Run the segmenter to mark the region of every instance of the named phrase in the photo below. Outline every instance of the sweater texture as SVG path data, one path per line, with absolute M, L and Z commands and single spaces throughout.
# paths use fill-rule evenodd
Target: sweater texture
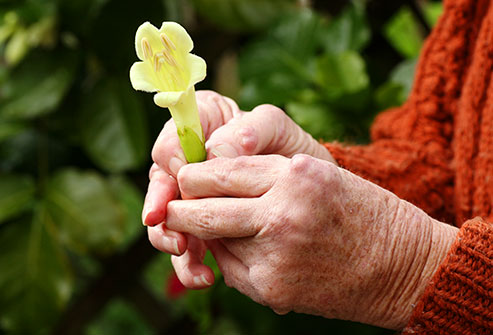
M 461 228 L 457 238 L 447 256 L 435 274 L 415 308 L 412 317 L 403 334 L 493 334 L 493 77 L 493 0 L 444 0 L 444 13 L 425 43 L 418 64 L 412 91 L 405 105 L 381 113 L 376 119 L 371 129 L 371 145 L 354 146 L 331 143 L 324 144 L 341 166 L 389 190 L 426 211 L 430 216 Z

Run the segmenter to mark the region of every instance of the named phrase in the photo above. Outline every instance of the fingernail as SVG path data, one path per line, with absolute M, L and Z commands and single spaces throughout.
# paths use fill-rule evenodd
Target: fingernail
M 234 147 L 229 144 L 221 144 L 216 146 L 209 149 L 211 153 L 212 153 L 217 157 L 221 157 L 234 158 L 239 156 L 237 151 Z
M 176 255 L 181 255 L 181 254 L 178 247 L 178 242 L 176 238 L 173 238 L 172 241 L 173 247 Z
M 203 275 L 197 276 L 196 275 L 193 279 L 193 281 L 196 286 L 200 286 L 204 285 L 209 286 L 212 284 L 210 283 L 206 280 L 205 275 L 201 274 Z
M 186 164 L 186 163 L 177 157 L 174 157 L 170 159 L 169 164 L 169 168 L 172 173 L 175 177 L 177 175 L 180 168 Z
M 142 224 L 145 226 L 147 226 L 146 221 L 147 221 L 147 217 L 149 213 L 151 210 L 150 208 L 146 207 L 145 209 L 144 207 L 142 218 Z
M 203 273 L 200 277 L 203 284 L 207 285 L 208 286 L 212 285 L 212 283 L 208 282 L 204 274 Z

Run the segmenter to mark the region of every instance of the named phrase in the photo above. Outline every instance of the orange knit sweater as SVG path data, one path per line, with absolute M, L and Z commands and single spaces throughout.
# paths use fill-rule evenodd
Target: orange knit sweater
M 461 228 L 454 245 L 429 284 L 403 333 L 408 334 L 493 334 L 493 223 L 493 133 L 493 0 L 444 0 L 444 13 L 426 42 L 419 61 L 412 92 L 404 106 L 384 112 L 378 116 L 371 130 L 372 143 L 365 146 L 345 146 L 335 143 L 325 145 L 341 166 L 384 187 L 421 208 L 436 219 L 454 224 Z

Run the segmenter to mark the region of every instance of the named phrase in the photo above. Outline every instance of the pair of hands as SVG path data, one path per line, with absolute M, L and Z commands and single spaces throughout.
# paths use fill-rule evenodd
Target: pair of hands
M 153 149 L 154 164 L 150 172 L 150 181 L 143 212 L 143 221 L 147 225 L 149 238 L 154 247 L 172 255 L 172 263 L 180 280 L 187 287 L 197 289 L 209 287 L 215 280 L 211 269 L 202 264 L 206 249 L 211 250 L 227 284 L 281 314 L 293 311 L 357 321 L 398 330 L 405 325 L 416 302 L 453 241 L 456 231 L 451 227 L 432 219 L 420 210 L 389 192 L 338 167 L 328 151 L 274 106 L 262 105 L 247 113 L 240 111 L 234 102 L 213 92 L 197 92 L 198 107 L 207 142 L 208 158 L 206 162 L 186 165 L 173 122 L 167 122 Z

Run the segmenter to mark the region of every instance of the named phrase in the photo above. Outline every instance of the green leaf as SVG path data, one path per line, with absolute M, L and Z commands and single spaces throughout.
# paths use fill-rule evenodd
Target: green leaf
M 72 56 L 61 54 L 50 54 L 41 52 L 28 58 L 23 62 L 10 74 L 10 78 L 3 83 L 0 87 L 0 95 L 5 96 L 5 102 L 0 105 L 0 117 L 7 119 L 30 119 L 53 112 L 58 106 L 70 87 L 75 73 L 76 63 L 76 59 Z
M 124 240 L 122 245 L 127 245 L 133 241 L 137 236 L 145 230 L 145 228 L 142 223 L 141 215 L 144 201 L 144 197 L 140 191 L 123 175 L 121 176 L 112 176 L 109 180 L 109 186 L 113 194 L 120 204 L 124 212 Z
M 313 38 L 318 32 L 321 21 L 317 15 L 306 8 L 292 13 L 270 31 L 266 37 L 252 44 L 241 54 L 239 67 L 241 80 L 244 84 L 240 93 L 240 104 L 243 109 L 250 109 L 261 103 L 269 103 L 281 106 L 296 96 L 300 90 L 307 86 L 313 80 L 314 60 L 318 44 L 317 39 Z
M 10 175 L 0 175 L 0 223 L 4 222 L 9 219 L 12 218 L 28 209 L 33 202 L 34 198 L 35 187 L 33 179 L 29 176 L 25 176 L 9 174 Z
M 2 120 L 0 118 L 0 142 L 1 142 L 9 138 L 19 134 L 23 131 L 27 129 L 27 125 L 25 123 L 16 121 Z
M 434 26 L 443 12 L 443 3 L 441 2 L 437 2 L 427 1 L 429 2 L 425 2 L 423 7 L 426 21 L 431 25 L 429 26 Z
M 187 311 L 191 318 L 197 322 L 198 326 L 198 333 L 203 334 L 208 334 L 212 326 L 213 322 L 212 307 L 211 309 L 212 292 L 211 288 L 203 290 L 188 290 L 186 297 L 186 301 Z
M 379 109 L 384 109 L 395 106 L 399 106 L 403 104 L 407 98 L 411 90 L 414 78 L 414 73 L 417 60 L 415 59 L 408 59 L 410 60 L 405 60 L 396 67 L 392 72 L 390 76 L 389 81 L 380 86 L 376 91 L 375 98 L 376 103 Z
M 63 251 L 58 243 L 56 233 L 50 218 L 45 208 L 40 205 L 36 210 L 31 221 L 25 220 L 4 226 L 0 231 L 0 267 L 2 271 L 0 278 L 0 327 L 12 334 L 48 334 L 50 329 L 56 321 L 58 316 L 70 297 L 73 287 L 73 278 Z
M 404 89 L 404 96 L 407 98 L 412 88 L 414 80 L 414 75 L 417 62 L 417 58 L 405 60 L 398 65 L 394 68 L 390 75 L 390 81 L 401 85 Z
M 359 51 L 365 47 L 369 41 L 371 36 L 371 31 L 366 21 L 363 10 L 354 6 L 349 6 L 341 15 L 336 18 L 322 31 L 321 36 L 322 42 L 324 47 L 327 52 L 337 54 L 348 50 Z
M 84 172 L 73 169 L 66 169 L 58 173 L 51 179 L 46 188 L 45 200 L 50 214 L 61 233 L 60 237 L 64 244 L 73 250 L 84 253 L 106 254 L 113 250 L 122 242 L 124 235 L 124 213 L 118 202 L 114 197 L 106 181 L 98 174 L 94 172 Z
M 343 94 L 355 93 L 366 89 L 369 85 L 369 78 L 366 72 L 365 62 L 359 54 L 353 51 L 346 51 L 337 55 L 327 54 L 320 57 L 317 62 L 317 82 L 324 87 L 328 98 L 333 100 Z
M 411 12 L 407 7 L 404 7 L 396 13 L 384 27 L 384 33 L 387 38 L 395 49 L 407 58 L 414 58 L 418 56 L 423 42 L 423 37 L 420 31 L 420 29 Z
M 340 138 L 344 130 L 340 123 L 334 115 L 332 110 L 329 109 L 327 105 L 315 103 L 297 102 L 291 102 L 286 105 L 286 112 L 292 117 L 294 121 L 315 138 L 318 139 L 331 140 Z
M 81 107 L 79 117 L 83 146 L 92 160 L 103 169 L 114 172 L 119 172 L 134 169 L 141 167 L 149 155 L 148 148 L 148 134 L 145 113 L 136 93 L 130 88 L 128 80 L 108 80 L 97 85 L 91 93 L 87 95 Z
M 382 85 L 376 90 L 374 98 L 378 109 L 383 110 L 392 107 L 400 106 L 405 101 L 406 97 L 403 86 L 397 83 L 389 81 Z
M 312 10 L 305 8 L 303 8 L 288 15 L 278 24 L 270 35 L 274 43 L 278 44 L 288 54 L 304 64 L 307 58 L 314 55 L 318 46 L 318 42 L 316 37 L 320 30 L 322 22 L 320 16 Z
M 310 63 L 306 61 L 314 56 L 318 45 L 317 39 L 312 37 L 318 33 L 319 27 L 321 23 L 320 18 L 310 10 L 306 9 L 294 12 L 287 16 L 268 33 L 266 37 L 253 43 L 241 53 L 240 64 L 240 76 L 242 80 L 247 81 L 264 77 L 269 77 L 271 74 L 280 72 L 292 74 L 302 79 L 310 79 L 310 72 L 306 65 Z
M 138 311 L 134 309 L 131 305 L 120 299 L 114 299 L 106 306 L 102 313 L 98 315 L 97 319 L 91 322 L 87 328 L 86 335 L 115 334 L 123 335 L 148 334 L 153 334 L 152 328 L 150 326 Z
M 237 0 L 193 0 L 193 4 L 198 13 L 205 18 L 219 27 L 235 31 L 242 31 L 257 30 L 265 27 L 282 15 L 288 9 L 293 7 L 295 0 L 255 0 L 251 1 Z

